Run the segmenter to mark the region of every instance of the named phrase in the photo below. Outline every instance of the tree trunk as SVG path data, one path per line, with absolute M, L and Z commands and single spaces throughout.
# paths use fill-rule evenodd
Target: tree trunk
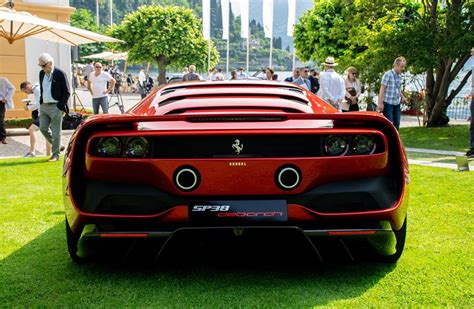
M 165 55 L 161 55 L 157 57 L 158 71 L 158 84 L 161 85 L 166 84 L 166 57 Z
M 436 69 L 436 78 L 433 80 L 433 70 L 427 72 L 426 81 L 427 88 L 426 93 L 426 105 L 428 118 L 427 125 L 429 127 L 443 126 L 449 123 L 449 119 L 446 114 L 447 109 L 456 95 L 466 83 L 470 73 L 466 74 L 466 75 L 460 84 L 457 89 L 452 90 L 450 94 L 448 95 L 449 86 L 455 78 L 469 58 L 470 54 L 467 54 L 456 62 L 452 59 L 446 59 L 441 61 Z

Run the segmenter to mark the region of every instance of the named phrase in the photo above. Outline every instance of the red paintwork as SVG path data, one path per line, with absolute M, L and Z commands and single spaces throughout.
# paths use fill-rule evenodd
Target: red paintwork
M 390 164 L 397 164 L 403 181 L 403 192 L 398 202 L 391 209 L 354 213 L 319 213 L 298 205 L 288 204 L 288 221 L 298 222 L 324 220 L 389 220 L 395 230 L 400 229 L 406 216 L 409 187 L 408 165 L 403 146 L 395 129 L 385 118 L 373 112 L 339 113 L 332 107 L 316 96 L 293 84 L 276 82 L 238 81 L 233 82 L 191 83 L 173 84 L 154 91 L 126 114 L 92 117 L 84 122 L 72 137 L 64 163 L 63 171 L 66 215 L 74 233 L 81 233 L 83 226 L 91 223 L 121 221 L 135 221 L 182 224 L 189 222 L 187 205 L 178 206 L 155 215 L 110 215 L 86 213 L 77 208 L 69 184 L 79 183 L 91 179 L 152 185 L 170 194 L 199 196 L 254 195 L 270 195 L 297 194 L 325 183 L 387 174 Z M 362 160 L 358 156 L 309 158 L 235 159 L 201 159 L 197 160 L 175 159 L 137 159 L 93 157 L 88 150 L 92 138 L 104 136 L 188 135 L 245 134 L 279 134 L 283 133 L 314 134 L 355 133 L 378 134 L 383 138 L 387 152 L 366 156 Z M 201 186 L 191 193 L 181 192 L 173 185 L 172 176 L 176 167 L 190 163 L 201 171 Z M 286 162 L 297 165 L 303 173 L 302 182 L 295 191 L 283 191 L 273 183 L 274 170 Z M 197 123 L 187 121 L 193 117 L 218 115 L 223 116 L 282 116 L 286 121 L 264 122 L 209 122 Z M 179 90 L 160 96 L 165 90 L 184 86 L 190 89 Z M 184 96 L 182 100 L 160 106 L 160 102 Z M 244 161 L 247 166 L 230 166 L 229 162 Z M 282 86 L 300 89 L 303 93 L 281 89 Z M 277 97 L 282 96 L 295 97 L 297 101 Z M 305 104 L 297 100 L 308 100 Z M 348 125 L 358 125 L 357 129 Z M 240 177 L 244 171 L 246 176 Z

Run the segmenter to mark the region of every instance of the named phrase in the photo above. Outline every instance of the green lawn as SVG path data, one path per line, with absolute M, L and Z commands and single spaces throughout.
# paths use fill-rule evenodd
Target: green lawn
M 188 308 L 193 307 L 221 308 L 234 307 L 287 307 L 304 308 L 316 306 L 343 307 L 402 307 L 451 306 L 474 308 L 473 229 L 473 174 L 456 172 L 446 169 L 411 166 L 412 181 L 407 242 L 405 251 L 397 265 L 363 264 L 332 265 L 307 269 L 272 266 L 260 271 L 240 266 L 222 269 L 208 265 L 182 269 L 165 269 L 113 266 L 100 263 L 77 265 L 70 261 L 65 245 L 64 222 L 60 180 L 61 164 L 43 162 L 47 159 L 16 159 L 12 160 L 0 160 L 0 177 L 2 181 L 0 199 L 0 298 L 2 306 L 13 307 L 33 306 L 37 307 L 66 306 L 136 307 L 141 306 Z
M 451 126 L 435 128 L 419 127 L 400 128 L 400 135 L 404 143 L 405 147 L 422 148 L 440 150 L 446 150 L 466 152 L 469 147 L 469 125 L 455 125 Z

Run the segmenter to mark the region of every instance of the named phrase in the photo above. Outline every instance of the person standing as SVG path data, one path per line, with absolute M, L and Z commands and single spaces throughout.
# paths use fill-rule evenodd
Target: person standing
M 245 69 L 242 67 L 241 66 L 238 70 L 238 72 L 236 74 L 236 79 L 240 80 L 244 80 L 248 79 L 248 76 L 246 72 L 245 74 Z
M 13 109 L 13 97 L 15 90 L 15 88 L 6 77 L 0 77 L 0 142 L 3 144 L 7 144 L 6 138 L 5 121 L 5 115 L 6 109 Z
M 285 78 L 284 81 L 289 82 L 293 82 L 297 79 L 299 78 L 300 74 L 300 68 L 294 68 L 293 73 L 292 71 L 292 76 L 290 77 Z
M 63 112 L 68 113 L 68 101 L 70 94 L 66 74 L 58 68 L 54 67 L 54 61 L 51 55 L 47 53 L 44 53 L 39 56 L 38 63 L 42 69 L 39 74 L 40 86 L 41 93 L 40 100 L 40 110 L 39 114 L 40 126 L 40 130 L 45 137 L 52 145 L 52 155 L 49 160 L 51 162 L 59 161 L 60 147 L 62 116 Z
M 319 96 L 336 108 L 336 109 L 340 109 L 340 104 L 345 95 L 345 91 L 344 82 L 343 78 L 336 72 L 335 72 L 334 68 L 337 64 L 333 57 L 327 57 L 324 63 L 322 63 L 325 71 L 320 73 L 320 85 Z
M 20 90 L 25 93 L 29 95 L 33 95 L 34 100 L 33 103 L 28 102 L 24 108 L 26 111 L 31 110 L 32 123 L 28 129 L 30 138 L 30 147 L 29 152 L 24 155 L 24 157 L 35 157 L 36 145 L 36 131 L 38 131 L 40 126 L 39 121 L 39 110 L 41 94 L 40 85 L 38 84 L 32 85 L 29 81 L 25 81 L 20 84 Z M 51 157 L 51 144 L 46 140 L 46 155 Z
M 471 69 L 471 84 L 472 82 L 471 89 L 471 93 L 470 112 L 470 149 L 471 150 L 467 151 L 466 156 L 470 158 L 474 157 L 474 63 Z M 474 58 L 474 46 L 471 50 L 471 58 Z
M 316 70 L 312 69 L 310 70 L 310 74 L 308 78 L 310 80 L 311 84 L 311 92 L 315 94 L 319 91 L 320 87 L 319 80 L 318 75 L 319 77 L 319 73 Z
M 139 89 L 141 96 L 142 99 L 146 97 L 146 75 L 144 71 L 144 68 L 142 67 L 139 72 L 138 80 L 139 82 Z
M 263 79 L 269 80 L 273 80 L 273 78 L 274 70 L 272 68 L 268 67 L 265 70 L 265 78 Z
M 236 71 L 234 70 L 231 71 L 231 76 L 229 80 L 238 80 L 238 75 Z
M 344 112 L 355 111 L 359 111 L 358 100 L 361 93 L 361 87 L 360 82 L 357 77 L 358 77 L 358 73 L 357 69 L 353 67 L 350 67 L 346 70 L 347 74 L 344 79 L 346 92 L 345 97 L 341 105 L 341 110 Z
M 300 76 L 292 82 L 294 83 L 301 86 L 302 87 L 309 91 L 311 91 L 311 83 L 309 79 L 309 69 L 306 67 L 302 67 L 300 71 Z
M 196 69 L 196 66 L 194 65 L 189 65 L 188 69 L 189 71 L 188 73 L 184 75 L 182 80 L 184 81 L 188 81 L 201 80 L 201 78 L 199 74 L 195 73 Z
M 224 81 L 225 79 L 223 73 L 222 75 L 222 70 L 223 69 L 219 68 L 214 69 L 217 71 L 214 75 L 213 79 L 211 80 L 214 81 Z
M 86 81 L 87 83 L 89 74 L 93 72 L 94 70 L 93 60 L 88 60 L 88 62 L 86 66 L 84 67 L 83 72 L 83 76 L 85 81 Z
M 94 72 L 89 75 L 88 80 L 88 84 L 87 86 L 92 96 L 93 110 L 94 114 L 99 114 L 99 107 L 102 107 L 103 114 L 108 114 L 108 94 L 112 92 L 115 86 L 116 81 L 108 72 L 102 71 L 102 65 L 99 61 L 94 64 Z M 107 84 L 110 86 L 107 89 Z
M 401 86 L 402 82 L 401 75 L 406 66 L 407 62 L 404 57 L 397 57 L 393 63 L 393 68 L 390 70 L 384 73 L 381 84 L 378 100 L 378 110 L 391 122 L 392 122 L 396 129 L 399 130 L 401 113 L 400 105 L 401 101 L 407 101 L 401 90 Z

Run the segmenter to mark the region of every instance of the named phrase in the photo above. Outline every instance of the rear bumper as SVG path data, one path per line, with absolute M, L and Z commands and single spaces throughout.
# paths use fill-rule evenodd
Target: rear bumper
M 398 230 L 402 225 L 406 215 L 407 199 L 407 187 L 397 188 L 394 182 L 387 177 L 380 176 L 357 180 L 327 184 L 301 194 L 284 196 L 249 196 L 225 197 L 225 199 L 244 200 L 260 200 L 285 199 L 288 209 L 288 218 L 283 222 L 244 222 L 240 225 L 247 227 L 294 227 L 312 236 L 342 233 L 352 231 L 354 236 L 358 233 L 387 230 L 381 226 L 381 222 L 389 222 L 391 229 Z M 128 237 L 142 237 L 131 234 L 144 235 L 145 237 L 168 236 L 182 228 L 224 228 L 236 226 L 235 220 L 228 223 L 210 224 L 189 220 L 189 206 L 194 199 L 190 197 L 175 196 L 167 194 L 153 187 L 138 185 L 115 184 L 107 182 L 90 181 L 86 187 L 86 191 L 82 199 L 75 205 L 69 195 L 65 197 L 66 213 L 73 232 L 77 235 L 81 235 L 85 226 L 90 224 L 98 226 L 97 233 L 111 233 L 124 234 Z M 217 196 L 206 200 L 220 200 Z M 199 196 L 199 200 L 207 199 Z
M 293 226 L 280 226 L 276 227 L 266 226 L 242 226 L 203 228 L 194 227 L 180 228 L 172 232 L 125 233 L 113 232 L 98 232 L 98 225 L 87 225 L 82 234 L 79 245 L 79 255 L 86 257 L 101 256 L 108 255 L 114 258 L 126 256 L 131 248 L 136 249 L 140 255 L 139 246 L 143 247 L 152 259 L 156 261 L 164 255 L 169 249 L 172 253 L 176 250 L 192 250 L 192 246 L 207 244 L 221 249 L 239 251 L 237 247 L 243 243 L 257 250 L 267 247 L 275 246 L 282 247 L 290 245 L 296 250 L 309 252 L 312 259 L 324 262 L 343 260 L 353 261 L 365 256 L 370 256 L 374 253 L 385 255 L 395 254 L 396 238 L 388 222 L 381 222 L 375 230 L 360 229 L 356 231 L 339 230 L 337 234 L 335 230 L 306 230 Z

